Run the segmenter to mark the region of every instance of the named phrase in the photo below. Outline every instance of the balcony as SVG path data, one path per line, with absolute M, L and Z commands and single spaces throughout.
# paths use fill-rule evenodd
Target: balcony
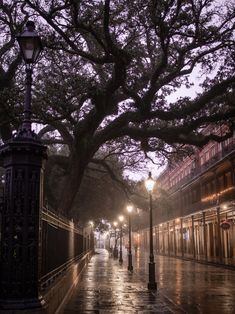
M 224 147 L 223 146 L 223 150 L 219 152 L 210 159 L 207 162 L 202 165 L 197 164 L 195 168 L 191 169 L 191 173 L 182 179 L 176 184 L 169 189 L 169 192 L 172 193 L 183 187 L 210 169 L 221 161 L 225 159 L 231 154 L 235 151 L 235 142 L 234 142 L 229 145 Z

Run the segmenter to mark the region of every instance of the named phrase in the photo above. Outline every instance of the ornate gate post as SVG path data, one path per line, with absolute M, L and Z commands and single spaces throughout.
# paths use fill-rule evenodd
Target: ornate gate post
M 41 258 L 41 222 L 40 215 L 42 204 L 43 161 L 46 156 L 46 147 L 41 145 L 39 141 L 20 138 L 18 137 L 2 147 L 0 153 L 4 163 L 5 173 L 5 190 L 2 217 L 2 231 L 0 265 L 0 309 L 7 313 L 6 310 L 11 310 L 39 308 L 42 306 L 41 300 L 39 294 L 39 285 Z

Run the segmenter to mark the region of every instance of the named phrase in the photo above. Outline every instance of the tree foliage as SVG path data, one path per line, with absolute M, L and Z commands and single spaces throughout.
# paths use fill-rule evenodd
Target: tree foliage
M 86 169 L 82 183 L 73 203 L 70 213 L 71 217 L 76 220 L 86 222 L 92 217 L 92 219 L 107 219 L 111 221 L 115 219 L 118 214 L 125 208 L 129 195 L 134 190 L 131 186 L 131 182 L 123 178 L 122 173 L 123 169 L 122 164 L 118 159 L 109 157 L 107 161 L 99 155 Z M 46 199 L 45 203 L 51 208 L 57 208 L 57 211 L 62 212 L 60 205 L 60 196 L 65 186 L 64 182 L 70 174 L 66 171 L 67 163 L 65 159 L 66 150 L 59 150 L 55 148 L 50 149 L 50 155 L 47 164 L 45 174 L 45 195 Z M 54 159 L 58 160 L 55 164 Z
M 221 141 L 232 134 L 228 133 L 221 138 L 214 134 L 203 134 L 199 131 L 208 124 L 220 122 L 227 123 L 232 133 L 235 113 L 234 102 L 234 42 L 235 14 L 233 5 L 212 0 L 161 0 L 135 1 L 119 0 L 90 1 L 56 0 L 52 1 L 21 0 L 17 1 L 1 1 L 5 12 L 10 12 L 5 21 L 1 19 L 1 29 L 13 29 L 6 35 L 14 42 L 15 32 L 22 28 L 26 18 L 34 19 L 38 26 L 38 30 L 43 36 L 45 50 L 35 72 L 34 113 L 34 120 L 44 126 L 39 135 L 48 143 L 66 144 L 68 148 L 66 171 L 65 187 L 62 192 L 60 204 L 64 212 L 68 213 L 80 187 L 87 167 L 97 163 L 101 151 L 118 156 L 124 153 L 131 157 L 125 160 L 134 167 L 152 151 L 156 157 L 165 156 L 188 145 L 204 146 L 210 140 Z M 201 92 L 194 97 L 181 97 L 175 101 L 169 101 L 169 96 L 182 86 L 191 87 L 190 75 L 196 69 L 201 75 Z M 15 49 L 12 45 L 6 53 L 12 56 Z M 103 168 L 111 173 L 105 164 L 105 158 L 102 154 Z M 12 18 L 16 12 L 18 17 L 16 21 Z M 17 74 L 15 80 L 20 85 Z M 6 57 L 3 61 L 7 64 Z

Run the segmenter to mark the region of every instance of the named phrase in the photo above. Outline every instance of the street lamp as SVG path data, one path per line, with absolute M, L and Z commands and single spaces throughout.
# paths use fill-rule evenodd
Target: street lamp
M 113 255 L 114 258 L 118 258 L 118 254 L 117 243 L 117 233 L 116 235 L 117 229 L 116 231 L 118 223 L 119 222 L 114 221 L 113 223 L 114 227 L 114 232 L 115 232 L 114 234 L 115 242 L 114 246 Z
M 149 234 L 150 246 L 149 267 L 149 276 L 148 289 L 155 290 L 157 289 L 157 284 L 155 281 L 155 265 L 153 251 L 153 231 L 152 212 L 152 193 L 155 183 L 151 175 L 151 172 L 149 172 L 149 176 L 147 180 L 145 182 L 145 186 L 148 192 L 149 196 L 149 203 L 150 223 L 150 230 Z
M 26 137 L 30 137 L 35 136 L 31 130 L 31 113 L 32 115 L 31 106 L 31 97 L 32 75 L 32 66 L 37 60 L 42 49 L 42 45 L 41 40 L 37 33 L 35 31 L 35 23 L 29 20 L 26 24 L 26 29 L 21 35 L 17 36 L 17 40 L 19 44 L 22 55 L 26 65 L 25 70 L 26 68 L 26 89 L 24 107 L 24 116 L 23 123 L 19 132 L 21 136 Z
M 2 215 L 1 234 L 0 285 L 0 309 L 4 312 L 34 312 L 39 312 L 45 302 L 41 298 L 39 287 L 39 280 L 41 276 L 42 236 L 42 217 L 41 213 L 43 206 L 43 174 L 47 147 L 43 145 L 31 129 L 31 96 L 32 74 L 32 66 L 37 60 L 42 48 L 41 40 L 35 31 L 35 27 L 33 21 L 28 21 L 26 25 L 26 30 L 21 34 L 17 38 L 26 66 L 26 89 L 23 116 L 23 120 L 17 133 L 5 144 L 0 147 L 0 157 L 3 162 L 3 166 L 7 175 L 7 189 L 11 193 L 5 193 Z
M 132 261 L 132 257 L 131 240 L 131 214 L 133 210 L 133 207 L 130 203 L 128 206 L 127 204 L 127 208 L 129 219 L 129 242 L 128 259 L 128 269 L 129 271 L 133 271 Z
M 124 216 L 120 215 L 122 216 L 119 216 L 120 226 L 120 244 L 119 259 L 119 263 L 121 264 L 123 263 L 122 252 L 122 242 L 123 230 L 123 226 Z

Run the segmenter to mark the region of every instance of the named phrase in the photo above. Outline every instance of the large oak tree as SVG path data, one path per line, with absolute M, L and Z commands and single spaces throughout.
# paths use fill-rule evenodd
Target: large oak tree
M 47 143 L 56 143 L 68 146 L 68 154 L 53 159 L 66 169 L 66 179 L 60 204 L 64 212 L 69 213 L 87 168 L 92 163 L 101 165 L 112 174 L 112 170 L 100 151 L 104 151 L 109 154 L 127 154 L 124 161 L 135 164 L 144 156 L 140 153 L 155 152 L 156 156 L 169 154 L 187 145 L 203 146 L 210 140 L 223 140 L 229 133 L 220 138 L 213 134 L 202 135 L 201 131 L 207 124 L 220 122 L 227 123 L 232 133 L 235 113 L 234 100 L 234 59 L 235 54 L 234 45 L 235 12 L 232 4 L 211 0 L 135 0 L 131 1 L 123 0 L 85 1 L 63 0 L 45 1 L 18 0 L 15 9 L 21 22 L 26 16 L 36 21 L 46 48 L 35 72 L 36 76 L 36 86 L 34 96 L 34 108 L 35 120 L 44 126 L 38 135 Z M 182 86 L 190 87 L 190 75 L 195 69 L 201 73 L 201 83 L 202 91 L 192 98 L 182 96 L 179 100 L 169 102 L 169 96 Z M 11 6 L 10 1 L 5 1 L 6 6 Z

